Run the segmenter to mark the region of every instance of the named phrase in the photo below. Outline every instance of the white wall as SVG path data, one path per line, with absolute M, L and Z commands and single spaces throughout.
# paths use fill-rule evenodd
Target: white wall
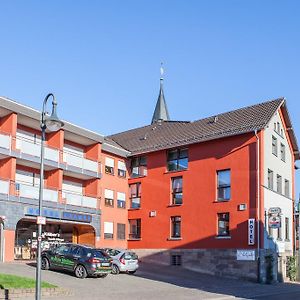
M 279 114 L 278 112 L 273 116 L 264 133 L 264 183 L 263 181 L 265 211 L 268 212 L 270 207 L 280 207 L 282 212 L 281 219 L 281 231 L 282 241 L 277 241 L 277 230 L 274 230 L 274 238 L 272 239 L 268 238 L 267 232 L 265 232 L 265 244 L 266 248 L 271 248 L 278 247 L 279 252 L 290 251 L 292 250 L 293 228 L 293 212 L 292 191 L 294 187 L 292 180 L 292 172 L 294 172 L 292 165 L 292 155 L 293 155 L 286 138 L 286 132 Z M 273 170 L 273 190 L 268 188 L 268 169 Z M 282 194 L 277 193 L 277 174 L 282 175 Z M 289 218 L 289 241 L 285 241 L 285 217 Z M 272 152 L 272 135 L 277 139 L 277 157 Z M 285 188 L 285 179 L 289 180 L 290 188 L 289 197 L 284 196 Z M 281 143 L 285 145 L 285 162 L 281 160 L 280 145 Z M 275 122 L 277 131 L 277 125 L 279 122 L 280 128 L 279 133 L 275 131 L 274 126 Z

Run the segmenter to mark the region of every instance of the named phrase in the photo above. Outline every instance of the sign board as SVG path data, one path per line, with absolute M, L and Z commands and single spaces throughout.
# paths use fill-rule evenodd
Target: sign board
M 62 219 L 73 221 L 83 222 L 87 223 L 91 223 L 92 221 L 92 217 L 91 215 L 76 213 L 65 211 L 63 211 L 62 214 Z
M 60 219 L 61 214 L 59 210 L 55 210 L 46 208 L 43 208 L 42 211 L 42 215 L 46 217 L 56 219 Z M 36 216 L 40 215 L 39 214 L 39 208 L 35 207 L 25 207 L 25 215 Z
M 255 261 L 255 250 L 237 250 L 236 257 L 237 255 L 237 260 L 250 261 Z
M 271 214 L 281 214 L 281 208 L 279 207 L 272 207 L 270 208 L 269 208 L 268 212 L 269 216 Z
M 36 224 L 37 223 L 39 225 L 45 225 L 46 223 L 46 217 L 41 216 L 37 216 Z
M 249 219 L 248 220 L 248 245 L 254 245 L 255 243 L 255 219 L 253 218 Z
M 270 207 L 268 211 L 268 224 L 269 228 L 280 228 L 281 226 L 281 208 L 277 207 Z

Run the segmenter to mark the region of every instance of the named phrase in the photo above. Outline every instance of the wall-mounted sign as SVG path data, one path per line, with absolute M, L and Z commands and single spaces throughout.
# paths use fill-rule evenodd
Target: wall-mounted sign
M 41 216 L 37 216 L 36 223 L 36 224 L 41 225 L 46 225 L 46 217 Z
M 248 245 L 254 245 L 255 243 L 255 219 L 253 218 L 249 219 L 248 220 Z
M 42 216 L 49 218 L 58 219 L 60 219 L 61 215 L 61 212 L 58 210 L 56 210 L 44 208 L 42 211 Z M 39 214 L 39 208 L 33 207 L 25 207 L 25 215 L 34 216 L 38 216 Z
M 237 255 L 237 260 L 252 261 L 256 260 L 255 259 L 255 250 L 237 250 L 236 257 Z
M 62 219 L 74 221 L 83 222 L 89 223 L 92 222 L 92 217 L 91 215 L 75 213 L 71 212 L 63 211 L 62 214 Z
M 280 228 L 281 226 L 281 208 L 277 207 L 270 207 L 268 211 L 268 224 L 269 228 Z

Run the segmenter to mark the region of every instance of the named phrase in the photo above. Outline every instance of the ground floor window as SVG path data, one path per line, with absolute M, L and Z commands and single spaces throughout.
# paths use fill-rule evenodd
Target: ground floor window
M 181 236 L 181 217 L 179 216 L 174 216 L 172 217 L 171 218 L 171 238 L 180 238 Z
M 125 224 L 118 223 L 117 226 L 117 239 L 121 240 L 125 240 Z
M 217 215 L 218 221 L 217 226 L 218 224 L 218 236 L 228 236 L 230 235 L 229 228 L 229 213 L 227 212 L 225 213 L 218 213 Z
M 141 219 L 133 219 L 129 220 L 129 239 L 140 239 L 141 237 Z

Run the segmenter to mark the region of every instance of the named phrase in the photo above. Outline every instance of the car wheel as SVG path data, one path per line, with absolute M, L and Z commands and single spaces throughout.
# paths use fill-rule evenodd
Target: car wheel
M 113 264 L 112 267 L 112 272 L 111 273 L 115 275 L 119 274 L 120 272 L 120 271 L 117 265 Z
M 129 274 L 133 274 L 137 271 L 135 270 L 133 271 L 128 271 Z
M 84 266 L 82 265 L 77 265 L 77 267 L 75 269 L 75 275 L 78 279 L 79 278 L 83 279 L 87 277 L 87 272 Z
M 49 261 L 46 257 L 42 257 L 41 264 L 41 269 L 44 270 L 49 270 L 50 266 Z
M 108 274 L 102 274 L 97 276 L 100 278 L 104 278 L 107 277 Z

